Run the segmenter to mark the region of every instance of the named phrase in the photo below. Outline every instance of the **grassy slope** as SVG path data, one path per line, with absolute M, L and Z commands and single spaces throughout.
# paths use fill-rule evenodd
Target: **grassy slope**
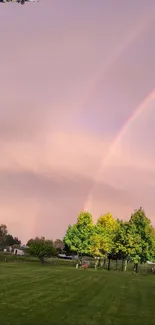
M 36 325 L 47 324 L 63 325 L 78 324 L 82 325 L 87 324 L 113 324 L 126 325 L 130 324 L 149 325 L 155 324 L 155 275 L 134 275 L 131 273 L 117 273 L 104 271 L 86 270 L 77 270 L 73 267 L 61 266 L 41 266 L 37 263 L 0 263 L 0 324 L 4 325 L 8 324 L 25 325 L 32 324 Z

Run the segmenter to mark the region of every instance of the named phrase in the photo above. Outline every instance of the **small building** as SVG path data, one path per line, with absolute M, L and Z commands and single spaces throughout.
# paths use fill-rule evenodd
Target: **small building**
M 23 256 L 25 254 L 23 250 L 21 249 L 17 249 L 15 248 L 13 252 L 13 255 Z

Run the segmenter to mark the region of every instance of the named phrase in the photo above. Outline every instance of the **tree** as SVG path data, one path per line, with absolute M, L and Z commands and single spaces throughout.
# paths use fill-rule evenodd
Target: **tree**
M 37 236 L 37 238 L 29 240 L 28 243 L 29 244 L 28 247 L 29 247 L 28 250 L 27 250 L 30 255 L 36 257 L 40 260 L 41 264 L 44 264 L 45 260 L 55 255 L 56 255 L 56 251 L 52 240 L 47 240 L 43 237 L 39 238 Z
M 63 241 L 59 240 L 61 239 L 56 239 L 54 242 L 54 246 L 56 250 L 57 254 L 59 254 L 63 252 L 64 248 L 65 245 L 64 245 Z
M 104 229 L 98 229 L 96 226 L 95 231 L 96 232 L 92 235 L 91 240 L 91 255 L 101 257 L 107 257 L 108 252 L 110 255 L 112 248 L 112 242 L 110 238 Z
M 154 243 L 155 233 L 153 227 L 152 227 L 150 219 L 146 217 L 144 210 L 140 208 L 134 212 L 131 216 L 130 221 L 129 219 L 130 230 L 134 239 L 133 248 L 134 246 L 133 252 L 132 250 L 131 256 L 133 261 L 144 263 L 148 260 L 152 258 L 154 254 Z
M 71 252 L 75 252 L 76 253 L 80 256 L 81 255 L 90 255 L 91 253 L 91 239 L 94 232 L 94 225 L 93 221 L 92 216 L 90 213 L 86 212 L 81 212 L 78 217 L 77 219 L 77 223 L 72 226 L 70 224 L 67 230 L 66 234 L 64 238 L 64 244 L 68 247 Z
M 5 244 L 7 246 L 11 246 L 15 244 L 14 241 L 14 239 L 12 235 L 8 234 L 6 237 Z
M 32 237 L 31 240 L 30 238 L 26 244 L 27 247 L 31 247 L 30 246 L 34 241 L 34 239 Z M 36 239 L 38 238 L 37 236 Z M 41 238 L 42 238 L 42 237 L 41 236 Z
M 21 241 L 16 237 L 14 237 L 10 234 L 8 232 L 7 226 L 3 224 L 1 224 L 0 227 L 0 245 L 4 247 L 4 246 L 8 246 L 19 245 L 21 244 Z
M 101 227 L 101 228 L 106 230 L 106 233 L 108 233 L 113 236 L 113 235 L 117 229 L 118 228 L 118 224 L 117 220 L 113 218 L 112 214 L 108 212 L 109 213 L 100 216 L 97 221 L 97 227 Z
M 21 245 L 21 240 L 17 239 L 19 238 L 17 237 L 12 238 L 14 239 L 14 244 L 17 245 Z
M 96 249 L 96 254 L 98 249 L 98 255 L 106 257 L 108 257 L 108 269 L 110 269 L 110 262 L 111 256 L 113 249 L 115 235 L 117 231 L 118 227 L 118 223 L 117 220 L 114 219 L 111 213 L 107 213 L 99 218 L 97 221 L 95 229 L 95 236 L 93 236 L 92 241 L 92 243 L 95 243 Z M 98 244 L 98 248 L 97 246 Z
M 3 224 L 1 224 L 0 227 L 0 244 L 1 246 L 5 245 L 6 237 L 8 233 L 7 226 Z
M 21 243 L 21 242 L 17 237 L 13 237 L 11 234 L 7 234 L 5 240 L 5 246 L 7 246 L 20 245 Z
M 142 208 L 135 210 L 128 222 L 114 219 L 110 213 L 101 216 L 97 221 L 96 225 L 94 225 L 91 214 L 87 212 L 81 212 L 78 217 L 77 223 L 72 226 L 70 224 L 64 237 L 65 251 L 70 252 L 75 252 L 79 255 L 89 255 L 101 257 L 108 258 L 108 269 L 110 269 L 110 259 L 116 259 L 116 270 L 117 268 L 117 260 L 122 258 L 122 270 L 126 269 L 128 260 L 132 260 L 135 264 L 137 271 L 139 262 L 144 263 L 148 260 L 155 260 L 155 230 L 152 226 L 150 220 L 146 216 Z
M 144 263 L 153 256 L 154 252 L 155 244 L 155 233 L 150 221 L 146 216 L 144 211 L 140 207 L 140 209 L 135 211 L 131 216 L 129 222 L 125 222 L 121 221 L 119 223 L 119 227 L 117 231 L 114 243 L 114 251 L 117 256 L 122 259 L 122 271 L 125 263 L 125 269 L 126 271 L 127 261 L 129 259 L 133 261 L 135 265 L 136 273 L 138 270 L 138 262 Z
M 116 256 L 116 260 L 121 259 L 122 261 L 122 272 L 124 269 L 124 264 L 125 266 L 125 271 L 127 266 L 127 261 L 131 256 L 131 251 L 133 248 L 133 237 L 130 231 L 129 223 L 125 221 L 119 221 L 118 219 L 118 228 L 114 239 L 113 254 Z

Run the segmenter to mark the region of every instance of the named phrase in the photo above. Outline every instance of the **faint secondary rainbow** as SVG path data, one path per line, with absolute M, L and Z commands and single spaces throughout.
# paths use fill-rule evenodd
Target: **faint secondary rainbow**
M 149 12 L 145 12 L 145 14 L 137 23 L 127 34 L 124 40 L 118 44 L 118 45 L 112 52 L 105 65 L 105 61 L 101 62 L 101 64 L 99 64 L 99 68 L 95 71 L 94 75 L 92 76 L 87 84 L 84 97 L 82 100 L 81 106 L 82 108 L 88 106 L 97 95 L 98 90 L 98 86 L 101 82 L 106 84 L 109 71 L 115 66 L 121 57 L 121 56 L 125 54 L 127 49 L 137 41 L 139 37 L 140 37 L 154 24 L 155 18 L 153 9 L 148 11 Z
M 155 88 L 134 111 L 122 127 L 116 136 L 109 149 L 107 154 L 102 160 L 100 168 L 98 171 L 93 183 L 93 185 L 84 204 L 84 209 L 85 211 L 90 210 L 93 198 L 93 195 L 95 190 L 97 186 L 97 184 L 100 178 L 100 175 L 104 168 L 106 167 L 110 160 L 113 155 L 115 154 L 117 145 L 129 127 L 132 123 L 134 121 L 139 117 L 148 106 L 151 101 L 154 100 L 155 100 Z

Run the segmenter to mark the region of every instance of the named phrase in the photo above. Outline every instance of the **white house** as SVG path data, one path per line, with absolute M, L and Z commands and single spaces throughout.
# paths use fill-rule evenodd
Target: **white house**
M 24 251 L 21 249 L 17 249 L 15 248 L 13 252 L 14 255 L 18 255 L 23 256 L 24 255 Z

